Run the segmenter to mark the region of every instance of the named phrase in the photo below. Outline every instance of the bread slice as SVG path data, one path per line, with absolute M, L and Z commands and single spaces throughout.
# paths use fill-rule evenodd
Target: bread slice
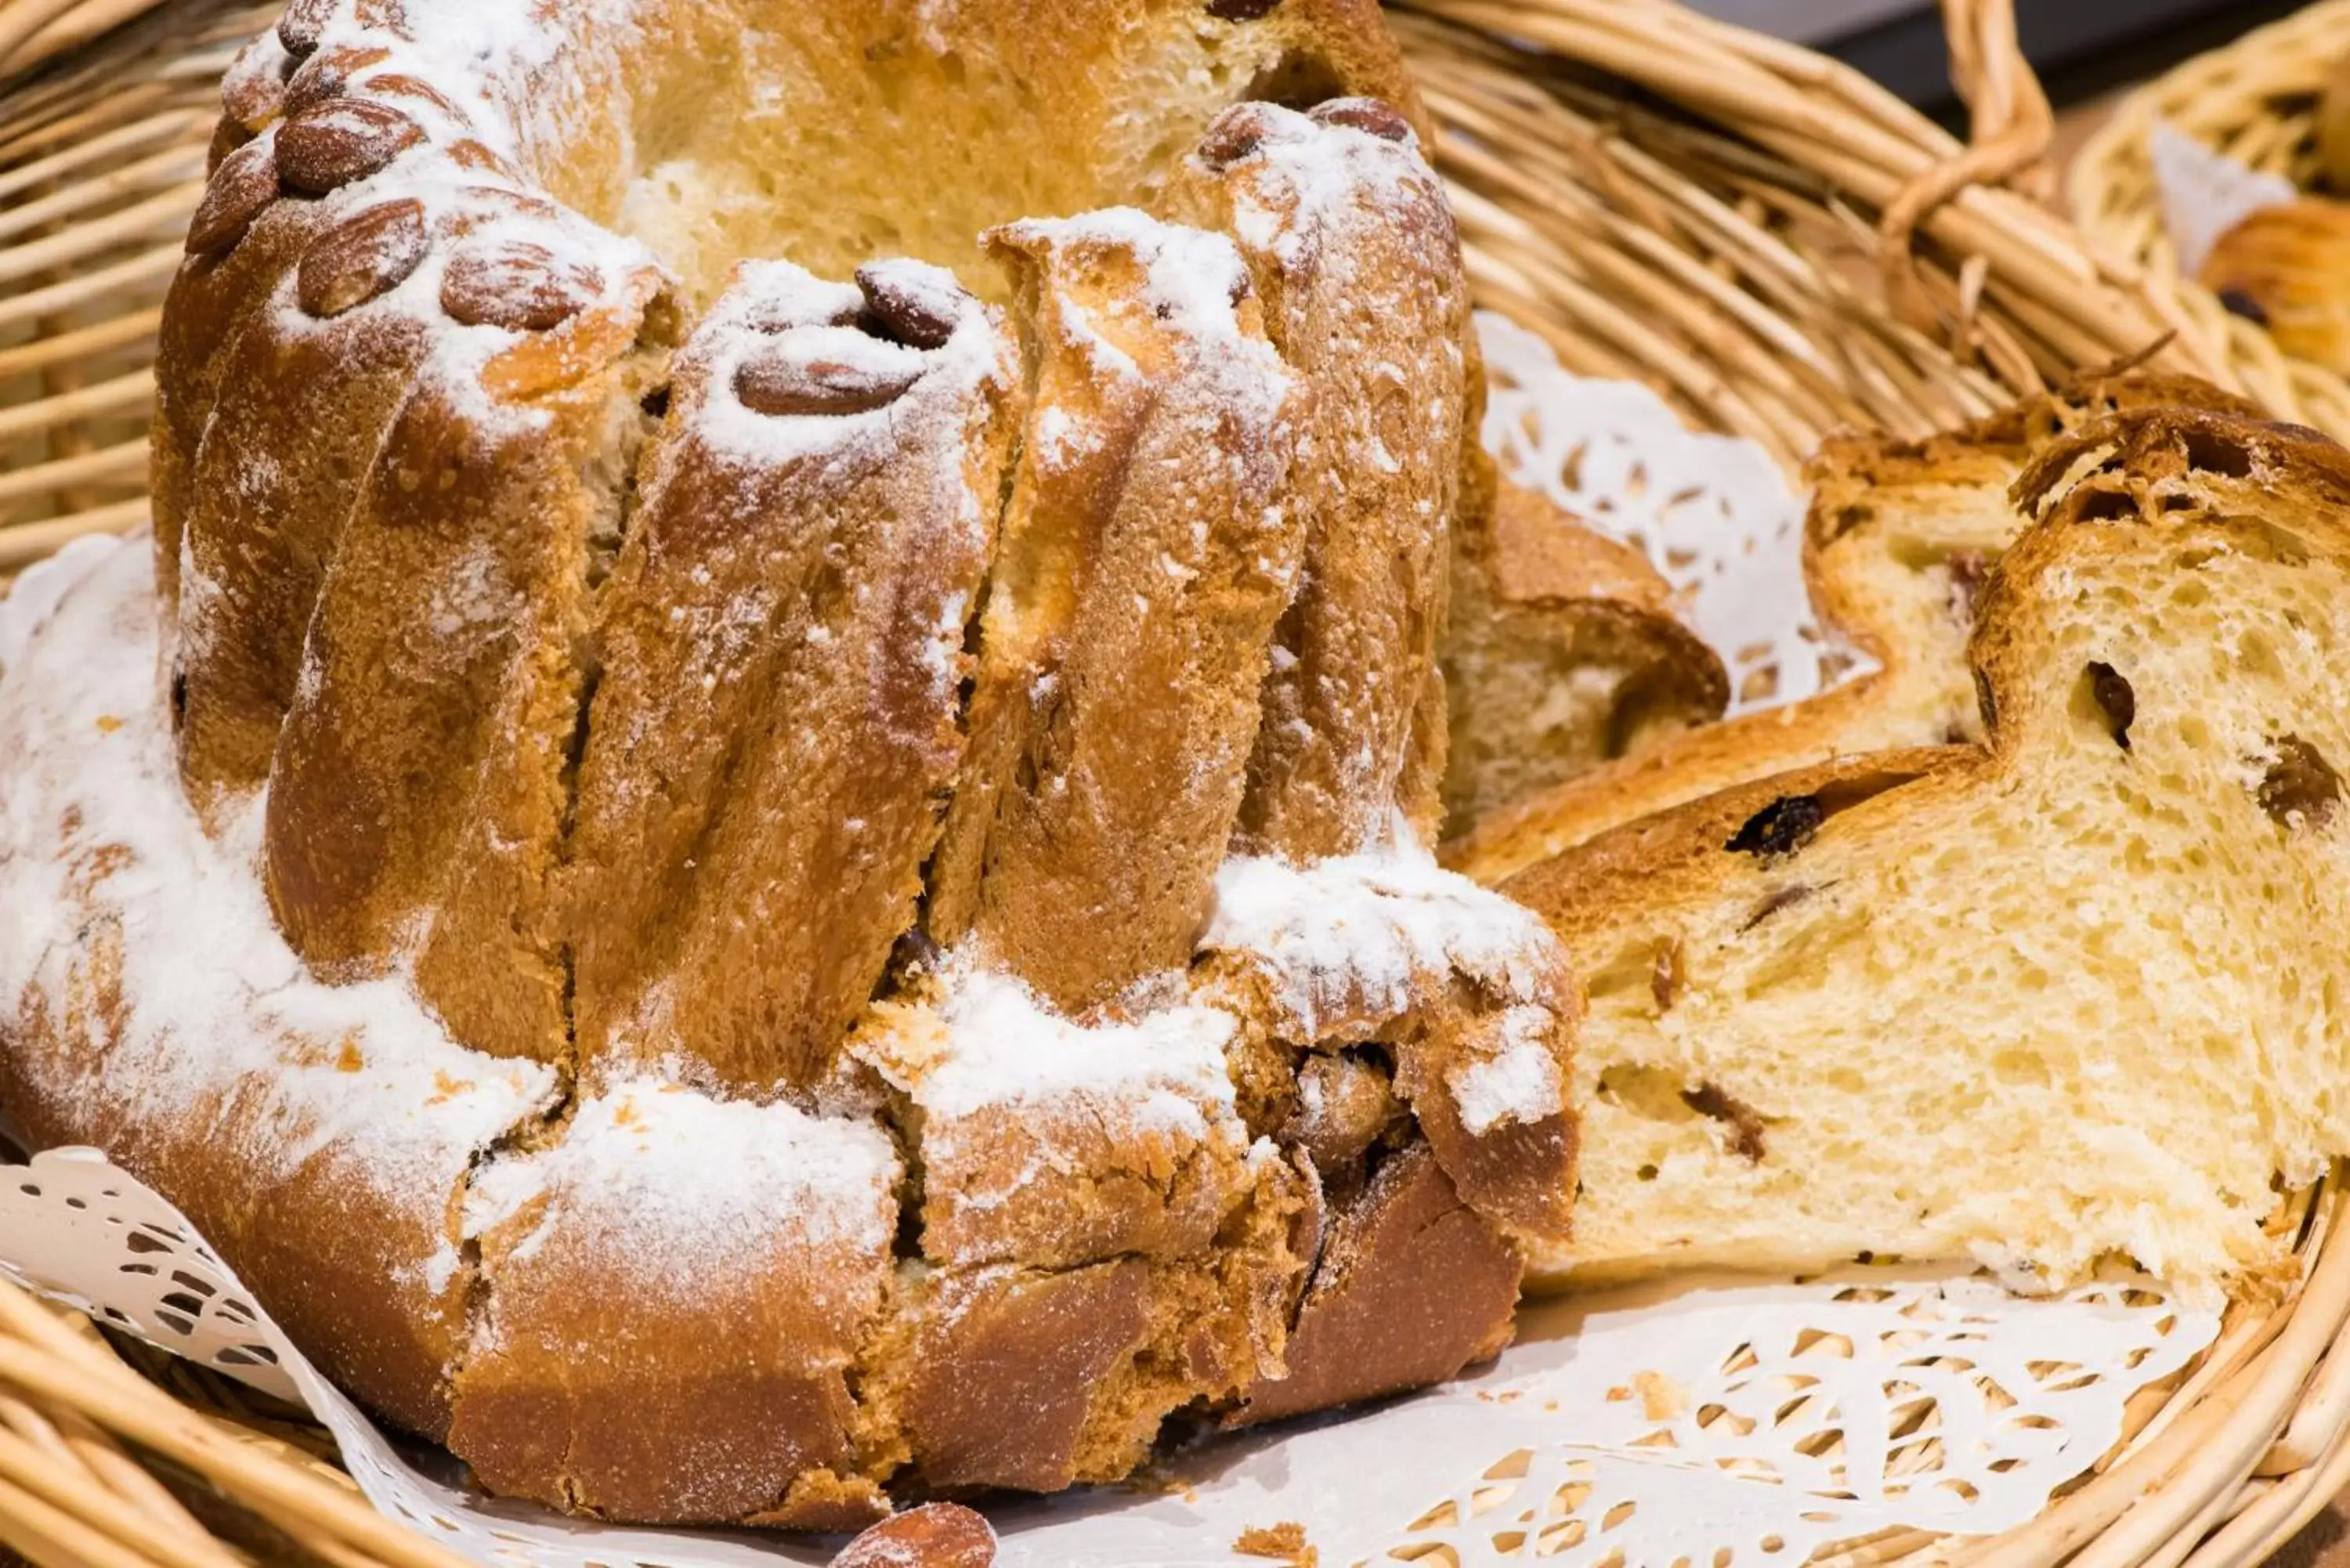
M 1806 468 L 1813 493 L 1804 540 L 1805 575 L 1819 618 L 1880 668 L 1809 700 L 1690 730 L 1659 744 L 1502 805 L 1456 830 L 1443 855 L 1447 866 L 1490 883 L 1640 815 L 1770 774 L 1872 751 L 1980 740 L 1973 689 L 1961 657 L 1985 577 L 2022 523 L 2004 494 L 2038 443 L 2114 410 L 2182 404 L 2253 415 L 2258 410 L 2242 400 L 2190 379 L 2116 370 L 2094 373 L 1946 432 L 1914 441 L 1875 435 L 1829 440 Z
M 2338 770 L 2350 753 L 2350 454 L 2311 432 L 2203 408 L 2147 406 L 2103 416 L 2038 453 L 2017 493 L 2036 514 L 1991 576 L 1967 652 L 1989 729 L 1982 743 L 1855 757 L 1761 781 L 1623 826 L 1513 877 L 1505 889 L 1545 916 L 1575 957 L 1590 994 L 1575 1068 L 1586 1135 L 1575 1240 L 1538 1256 L 1550 1276 L 1597 1277 L 1696 1263 L 1801 1268 L 1861 1253 L 1987 1262 L 2017 1279 L 2058 1285 L 2119 1252 L 2192 1290 L 2245 1284 L 2285 1265 L 2286 1241 L 2263 1231 L 2278 1183 L 2305 1183 L 2350 1148 L 2350 1030 L 2340 1015 L 2350 971 L 2338 934 L 2350 912 L 2350 822 Z
M 1730 691 L 1721 659 L 1674 614 L 1669 586 L 1640 552 L 1597 534 L 1535 492 L 1503 483 L 1492 505 L 1464 520 L 1452 551 L 1451 613 L 1441 651 L 1450 711 L 1450 754 L 1443 792 L 1448 826 L 1465 830 L 1489 811 L 1721 716 Z

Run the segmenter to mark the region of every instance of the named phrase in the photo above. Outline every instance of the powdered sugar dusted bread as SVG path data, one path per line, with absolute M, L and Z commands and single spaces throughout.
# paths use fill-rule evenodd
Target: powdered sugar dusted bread
M 1459 259 L 1390 41 L 1360 1 L 755 7 L 712 0 L 302 0 L 230 72 L 213 176 L 162 329 L 154 545 L 53 567 L 0 622 L 0 901 L 32 914 L 0 937 L 0 1086 L 39 1139 L 100 1142 L 182 1203 L 334 1377 L 402 1425 L 447 1442 L 492 1489 L 614 1518 L 851 1529 L 925 1491 L 1116 1480 L 1146 1460 L 1169 1417 L 1310 1408 L 1440 1378 L 1497 1347 L 1526 1248 L 1565 1236 L 1575 1132 L 1565 1094 L 1578 998 L 1553 937 L 1422 850 L 1444 726 L 1432 663 L 1451 516 L 1480 483 Z M 1364 1337 L 1427 1258 L 1473 1272 L 1472 1300 Z M 1298 713 L 1313 730 L 1294 834 L 1247 805 Z M 1232 101 L 1255 95 L 1323 109 L 1261 109 L 1266 151 L 1185 157 Z M 1260 182 L 1244 202 L 1178 201 L 1187 166 Z
M 1017 282 L 1020 314 L 1032 335 L 1032 400 L 982 633 L 970 720 L 972 742 L 934 875 L 930 931 L 942 942 L 970 938 L 1061 1007 L 1083 1010 L 1188 957 L 1239 806 L 1274 623 L 1294 589 L 1303 536 L 1288 504 L 1303 396 L 1264 334 L 1262 309 L 1233 247 L 1219 236 L 1120 209 L 1070 220 L 1024 222 L 997 232 L 991 243 Z
M 670 394 L 669 431 L 650 456 L 629 536 L 599 596 L 600 677 L 589 711 L 569 849 L 577 1048 L 586 1062 L 684 1056 L 727 1084 L 754 1090 L 819 1081 L 880 981 L 893 942 L 911 924 L 944 794 L 963 753 L 959 716 L 963 641 L 993 544 L 1018 368 L 1001 322 L 941 270 L 900 262 L 866 268 L 861 286 L 824 284 L 787 263 L 752 266 L 682 350 Z
M 1350 854 L 1382 839 L 1398 807 L 1422 835 L 1434 832 L 1434 802 L 1412 797 L 1434 774 L 1409 771 L 1433 681 L 1450 544 L 1468 451 L 1469 306 L 1452 213 L 1403 116 L 1378 102 L 1343 99 L 1301 115 L 1267 104 L 1239 105 L 1211 124 L 1174 192 L 1179 207 L 1234 235 L 1264 301 L 1271 338 L 1312 390 L 1290 489 L 1307 551 L 1305 574 L 1283 618 L 1262 692 L 1265 713 L 1251 764 L 1240 835 L 1247 848 L 1299 858 Z
M 1549 919 L 1582 969 L 1591 1004 L 1576 1066 L 1586 1130 L 1575 1241 L 1543 1252 L 1544 1269 L 1581 1277 L 1699 1262 L 1804 1267 L 1860 1252 L 1991 1262 L 2021 1280 L 2061 1284 L 2116 1251 L 2194 1289 L 2259 1284 L 2288 1243 L 2265 1229 L 2277 1182 L 2305 1183 L 2350 1147 L 2339 1085 L 2350 1039 L 2322 1000 L 2344 985 L 2345 815 L 2338 766 L 2349 742 L 2349 458 L 2315 434 L 2201 408 L 2152 405 L 2101 416 L 2038 452 L 2017 488 L 2023 519 L 1988 583 L 1967 649 L 1988 726 L 1981 743 L 1854 757 L 1755 782 L 1620 827 L 1506 884 Z
M 1827 441 L 1806 467 L 1813 492 L 1804 535 L 1804 574 L 1820 618 L 1881 667 L 1804 701 L 1689 730 L 1645 750 L 1494 806 L 1460 829 L 1444 851 L 1447 864 L 1488 883 L 1643 815 L 1775 773 L 1880 750 L 1979 740 L 1982 732 L 1963 651 L 1985 583 L 2022 522 L 2004 493 L 2039 441 L 2115 410 L 2178 404 L 2253 414 L 2251 406 L 2207 384 L 2178 377 L 2120 371 L 2092 374 L 1949 431 L 1917 440 L 1863 435 Z

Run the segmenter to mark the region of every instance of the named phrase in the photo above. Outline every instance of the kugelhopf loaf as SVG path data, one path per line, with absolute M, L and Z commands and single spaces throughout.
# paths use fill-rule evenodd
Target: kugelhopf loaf
M 1575 1068 L 1586 1132 L 1575 1240 L 1541 1251 L 1542 1270 L 1579 1279 L 1697 1263 L 1804 1268 L 1858 1254 L 1981 1261 L 2034 1285 L 2075 1281 L 2105 1253 L 2123 1254 L 2194 1291 L 2254 1287 L 2285 1263 L 2289 1241 L 2264 1229 L 2279 1183 L 2305 1183 L 2350 1149 L 2349 1035 L 2332 1002 L 2350 981 L 2338 931 L 2350 909 L 2350 825 L 2340 773 L 2350 738 L 2350 455 L 2315 433 L 2208 407 L 2131 403 L 2046 441 L 2019 481 L 2016 535 L 1986 581 L 1967 650 L 1986 727 L 1981 742 L 1856 756 L 1754 782 L 1617 828 L 1513 877 L 1505 887 L 1551 920 L 1588 984 L 1590 1010 Z
M 1504 1343 L 1527 1247 L 1565 1236 L 1576 1139 L 1565 1090 L 1578 993 L 1542 922 L 1431 858 L 1446 722 L 1438 649 L 1455 524 L 1490 499 L 1459 243 L 1394 47 L 1368 0 L 746 6 L 725 0 L 300 0 L 231 70 L 214 167 L 161 329 L 153 541 L 57 563 L 0 639 L 0 1094 L 39 1141 L 95 1143 L 176 1200 L 328 1373 L 401 1426 L 450 1444 L 491 1490 L 617 1519 L 851 1529 L 926 1492 L 1116 1481 L 1144 1463 L 1170 1417 L 1255 1421 L 1442 1378 Z

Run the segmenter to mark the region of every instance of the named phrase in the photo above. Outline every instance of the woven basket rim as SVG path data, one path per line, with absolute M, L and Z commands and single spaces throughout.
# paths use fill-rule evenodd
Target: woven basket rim
M 1913 434 L 1985 412 L 2062 373 L 2159 346 L 2161 363 L 2269 395 L 2292 418 L 2350 406 L 2257 359 L 2228 320 L 2157 287 L 2141 265 L 2101 257 L 2039 202 L 2046 106 L 2022 64 L 2005 0 L 1954 0 L 1953 48 L 1977 111 L 1970 140 L 1954 139 L 1856 73 L 1804 50 L 1646 0 L 1404 0 L 1395 14 L 1447 132 L 1436 151 L 1453 184 L 1481 296 L 1550 341 L 1570 370 L 1646 379 L 1693 422 L 1752 437 L 1793 470 L 1824 433 L 1864 422 Z M 0 441 L 44 449 L 32 469 L 0 462 L 0 574 L 87 532 L 121 529 L 143 516 L 143 438 L 122 432 L 149 396 L 139 355 L 178 245 L 144 232 L 78 254 L 73 192 L 144 158 L 156 167 L 134 199 L 193 204 L 193 187 L 160 152 L 200 151 L 210 117 L 183 88 L 227 54 L 216 36 L 175 55 L 125 56 L 140 38 L 188 41 L 210 24 L 263 15 L 233 0 L 185 2 L 0 87 Z M 1983 1541 L 1879 1542 L 1846 1554 L 1838 1565 L 1884 1563 L 2231 1568 L 2259 1561 L 2350 1480 L 2350 1354 L 2328 1355 L 2350 1314 L 2350 1254 L 2337 1183 L 2293 1199 L 2305 1273 L 2276 1303 L 2238 1305 L 2213 1349 L 2183 1385 L 2132 1410 L 2128 1442 L 2031 1527 Z M 141 1512 L 208 1568 L 235 1562 L 184 1500 L 224 1492 L 332 1563 L 451 1564 L 444 1548 L 397 1533 L 302 1451 L 235 1425 L 221 1393 L 182 1369 L 162 1369 L 169 1394 L 0 1284 L 0 1379 L 33 1399 L 0 1392 L 0 1535 L 39 1562 L 85 1562 L 8 1465 L 18 1420 L 44 1422 L 65 1477 L 114 1508 Z M 26 242 L 5 227 L 26 196 L 8 183 L 24 159 L 59 157 L 57 143 L 120 137 L 119 160 L 60 171 L 61 224 Z

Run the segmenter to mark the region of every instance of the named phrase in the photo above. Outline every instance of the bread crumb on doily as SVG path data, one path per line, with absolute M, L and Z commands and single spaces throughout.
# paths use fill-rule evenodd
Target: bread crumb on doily
M 1271 1559 L 1289 1563 L 1294 1568 L 1317 1568 L 1318 1552 L 1307 1542 L 1305 1525 L 1294 1521 L 1282 1522 L 1267 1527 L 1253 1527 L 1243 1532 L 1233 1543 L 1233 1551 L 1240 1554 Z

